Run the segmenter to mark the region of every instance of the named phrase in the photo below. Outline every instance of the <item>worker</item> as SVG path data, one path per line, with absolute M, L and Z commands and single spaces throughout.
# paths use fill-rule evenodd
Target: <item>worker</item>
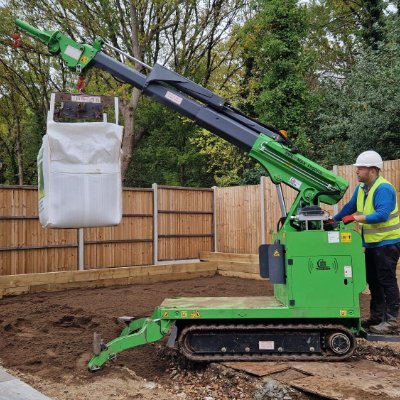
M 400 254 L 400 221 L 396 190 L 392 184 L 379 175 L 383 165 L 382 157 L 376 152 L 369 150 L 360 154 L 355 163 L 357 178 L 360 183 L 356 188 L 351 199 L 333 219 L 337 221 L 342 220 L 345 224 L 355 221 L 361 225 L 362 229 L 363 246 L 365 246 L 366 276 L 371 295 L 370 308 L 370 318 L 362 322 L 363 327 L 377 334 L 387 334 L 396 333 L 398 326 L 398 318 L 400 303 L 399 289 L 396 276 L 396 268 Z

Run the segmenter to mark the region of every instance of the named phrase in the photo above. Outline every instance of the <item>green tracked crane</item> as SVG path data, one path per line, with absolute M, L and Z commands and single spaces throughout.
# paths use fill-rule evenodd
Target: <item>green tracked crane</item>
M 98 336 L 95 342 L 95 354 L 88 364 L 89 370 L 97 370 L 121 351 L 159 340 L 170 333 L 169 345 L 175 347 L 189 359 L 205 361 L 250 360 L 343 360 L 352 355 L 356 344 L 355 338 L 363 333 L 360 323 L 360 309 L 359 296 L 366 286 L 364 258 L 360 234 L 354 228 L 354 224 L 327 224 L 328 215 L 320 208 L 320 203 L 335 204 L 342 198 L 348 187 L 348 182 L 301 155 L 281 131 L 246 116 L 213 92 L 158 64 L 153 65 L 149 74 L 145 75 L 110 57 L 102 51 L 103 42 L 99 38 L 93 45 L 79 44 L 57 31 L 41 31 L 17 19 L 16 26 L 47 45 L 50 53 L 60 56 L 71 70 L 81 72 L 92 67 L 99 68 L 141 90 L 144 94 L 191 119 L 204 128 L 245 150 L 264 167 L 276 187 L 282 214 L 273 244 L 260 246 L 260 274 L 274 284 L 274 297 L 206 297 L 165 299 L 148 318 L 136 319 L 125 318 L 126 325 L 120 336 L 105 344 Z M 281 190 L 281 184 L 289 185 L 299 193 L 287 212 Z

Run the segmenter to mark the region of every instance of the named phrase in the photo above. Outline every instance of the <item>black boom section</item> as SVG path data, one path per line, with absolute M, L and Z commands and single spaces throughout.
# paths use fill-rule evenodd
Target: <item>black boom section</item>
M 93 65 L 110 73 L 114 76 L 128 83 L 141 90 L 144 94 L 174 110 L 194 121 L 200 126 L 247 151 L 251 149 L 261 132 L 274 138 L 278 136 L 272 131 L 250 119 L 246 120 L 243 116 L 234 116 L 230 108 L 225 106 L 222 98 L 188 80 L 180 79 L 180 75 L 172 72 L 155 75 L 148 77 L 133 69 L 113 59 L 100 51 L 93 59 Z M 168 80 L 160 81 L 163 76 Z M 181 92 L 185 91 L 188 95 Z

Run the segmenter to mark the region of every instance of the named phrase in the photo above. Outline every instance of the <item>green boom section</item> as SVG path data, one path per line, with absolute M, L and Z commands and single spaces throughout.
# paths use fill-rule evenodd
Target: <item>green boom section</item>
M 73 71 L 82 71 L 89 66 L 90 63 L 97 53 L 97 52 L 101 50 L 102 40 L 97 38 L 93 45 L 80 44 L 65 35 L 59 31 L 42 31 L 21 20 L 17 19 L 16 24 L 18 28 L 47 45 L 50 53 L 56 55 L 60 55 L 69 69 Z
M 321 202 L 327 204 L 336 204 L 344 195 L 349 185 L 347 181 L 299 154 L 293 152 L 283 144 L 265 135 L 260 134 L 249 155 L 260 163 L 267 171 L 271 179 L 275 184 L 284 183 L 301 193 L 302 200 L 309 204 Z

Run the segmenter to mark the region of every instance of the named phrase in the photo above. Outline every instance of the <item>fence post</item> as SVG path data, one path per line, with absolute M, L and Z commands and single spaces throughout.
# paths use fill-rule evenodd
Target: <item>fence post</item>
M 78 269 L 79 271 L 83 271 L 84 269 L 84 232 L 83 228 L 79 228 L 78 231 Z
M 336 215 L 337 214 L 339 209 L 338 208 L 338 203 L 334 204 L 333 207 L 334 215 Z M 337 165 L 333 165 L 333 172 L 336 176 L 338 173 L 338 167 Z
M 217 201 L 216 196 L 216 192 L 218 188 L 219 187 L 215 186 L 212 187 L 213 191 L 213 225 L 214 243 L 213 252 L 218 252 L 217 233 L 217 221 L 216 216 L 217 218 L 216 207 Z
M 158 262 L 158 185 L 155 183 L 152 184 L 153 194 L 153 265 L 157 264 Z
M 266 177 L 262 176 L 260 178 L 260 183 L 259 187 L 260 193 L 260 206 L 261 226 L 261 244 L 265 244 L 266 242 L 266 237 L 265 210 L 265 181 Z

